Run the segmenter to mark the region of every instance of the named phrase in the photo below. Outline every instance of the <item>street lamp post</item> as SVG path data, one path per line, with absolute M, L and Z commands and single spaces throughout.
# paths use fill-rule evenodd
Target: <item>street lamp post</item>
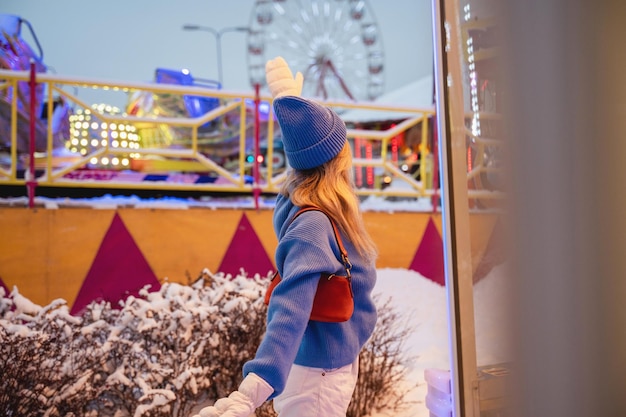
M 211 33 L 215 38 L 216 42 L 217 60 L 218 76 L 218 80 L 221 86 L 223 86 L 222 54 L 221 47 L 221 38 L 224 33 L 231 32 L 248 32 L 250 28 L 246 27 L 229 27 L 218 30 L 208 26 L 195 25 L 191 24 L 185 24 L 182 28 L 183 30 L 192 31 L 203 31 Z

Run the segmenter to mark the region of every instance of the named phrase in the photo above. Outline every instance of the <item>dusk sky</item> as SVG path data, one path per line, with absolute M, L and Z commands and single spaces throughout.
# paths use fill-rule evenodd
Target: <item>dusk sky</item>
M 179 0 L 175 1 L 133 0 L 112 0 L 104 2 L 83 2 L 76 0 L 3 0 L 0 13 L 17 15 L 30 22 L 44 51 L 44 62 L 55 73 L 70 76 L 129 81 L 152 81 L 156 68 L 188 68 L 195 78 L 217 79 L 218 69 L 215 36 L 208 32 L 193 32 L 181 30 L 184 24 L 192 24 L 210 27 L 217 31 L 238 26 L 251 27 L 256 2 L 252 0 L 220 1 L 216 0 Z M 373 16 L 382 37 L 384 52 L 384 92 L 389 92 L 431 74 L 433 66 L 431 0 L 370 0 L 367 9 Z M 224 89 L 252 91 L 249 79 L 246 33 L 226 31 L 221 36 L 223 79 Z M 90 103 L 98 100 L 95 93 L 87 90 L 79 95 Z M 27 27 L 22 27 L 22 36 L 27 42 L 32 43 Z

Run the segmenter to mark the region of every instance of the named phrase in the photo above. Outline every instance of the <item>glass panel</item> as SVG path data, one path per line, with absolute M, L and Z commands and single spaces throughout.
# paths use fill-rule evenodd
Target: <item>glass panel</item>
M 493 0 L 461 0 L 457 3 L 461 38 L 464 118 L 466 142 L 466 162 L 471 251 L 476 361 L 478 376 L 478 407 L 480 416 L 504 415 L 504 388 L 509 378 L 511 355 L 511 337 L 506 333 L 509 327 L 509 290 L 511 283 L 511 274 L 507 273 L 507 252 L 505 248 L 504 195 L 503 162 L 505 150 L 501 99 L 506 96 L 499 76 L 500 38 L 499 18 L 496 14 L 498 3 Z
M 509 289 L 512 275 L 507 272 L 506 232 L 505 227 L 504 159 L 506 154 L 501 99 L 506 96 L 499 74 L 500 64 L 498 2 L 493 0 L 443 0 L 439 16 L 445 16 L 445 21 L 434 22 L 441 27 L 441 45 L 437 45 L 442 55 L 438 77 L 438 113 L 441 136 L 442 175 L 444 195 L 444 227 L 446 231 L 446 274 L 450 303 L 449 312 L 453 330 L 451 336 L 453 397 L 457 415 L 467 416 L 507 416 L 506 391 L 512 358 L 511 339 L 507 332 L 509 328 Z

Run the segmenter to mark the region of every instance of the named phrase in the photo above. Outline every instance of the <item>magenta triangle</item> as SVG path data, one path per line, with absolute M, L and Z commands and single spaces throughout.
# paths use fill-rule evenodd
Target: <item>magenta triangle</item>
M 441 285 L 445 285 L 444 263 L 443 256 L 443 243 L 440 235 L 434 223 L 432 218 L 430 218 L 423 236 L 409 269 L 416 271 L 425 277 Z
M 156 291 L 160 289 L 160 283 L 134 240 L 124 224 L 118 213 L 116 213 L 109 228 L 102 241 L 99 249 L 74 303 L 71 310 L 71 314 L 79 314 L 90 302 L 102 300 L 110 302 L 113 308 L 118 307 L 118 301 L 125 299 L 130 295 L 137 296 L 140 289 L 147 285 L 151 285 L 150 291 Z
M 236 231 L 222 260 L 219 271 L 234 277 L 239 274 L 241 269 L 249 276 L 253 276 L 258 273 L 262 278 L 275 269 L 263 246 L 247 217 L 244 213 L 237 227 Z

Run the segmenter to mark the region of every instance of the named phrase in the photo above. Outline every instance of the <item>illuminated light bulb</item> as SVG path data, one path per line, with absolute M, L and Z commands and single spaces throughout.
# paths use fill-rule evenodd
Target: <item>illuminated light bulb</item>
M 73 145 L 77 145 L 79 144 L 79 140 L 75 138 L 74 137 L 71 141 L 72 146 Z
M 128 147 L 128 142 L 125 140 L 124 139 L 121 143 L 121 147 L 126 148 Z
M 118 132 L 116 131 L 112 131 L 111 133 L 111 137 L 115 139 L 116 138 L 118 137 Z
M 90 160 L 90 163 L 95 165 L 96 163 L 97 165 L 98 161 L 96 157 L 92 157 Z
M 115 148 L 119 147 L 119 142 L 117 140 L 113 140 L 112 143 L 112 147 L 116 147 Z
M 80 135 L 80 131 L 78 130 L 73 129 L 72 131 L 72 135 L 74 136 L 78 136 Z
M 80 150 L 80 154 L 82 155 L 86 155 L 87 151 L 87 149 L 83 148 Z
M 127 137 L 127 133 L 123 131 L 121 132 L 120 133 L 120 138 L 125 139 Z
M 83 139 L 80 141 L 80 145 L 82 146 L 86 146 L 88 145 L 88 141 L 87 139 Z
M 89 125 L 89 123 L 85 121 L 83 122 L 82 123 L 82 128 L 84 129 L 88 129 Z
M 91 125 L 91 129 L 95 129 L 94 130 L 98 128 L 98 123 L 96 122 L 92 122 Z
M 70 149 L 72 153 L 73 151 L 74 153 L 78 151 L 79 150 L 75 147 L 73 147 Z
M 113 157 L 115 158 L 112 158 L 111 163 L 116 166 L 119 165 L 119 161 L 120 162 L 118 158 L 117 157 Z
M 104 139 L 101 141 L 101 145 L 103 146 L 106 146 L 107 145 L 107 141 L 108 140 Z
M 74 126 L 76 129 L 80 129 L 82 125 L 82 123 L 80 122 L 76 122 L 74 125 Z
M 105 165 L 109 164 L 109 160 L 108 157 L 104 157 L 101 159 L 101 163 L 104 165 Z
M 94 147 L 98 146 L 99 142 L 98 139 L 92 139 L 91 142 L 91 146 L 95 146 Z
M 116 130 L 117 128 L 117 127 L 116 123 L 111 123 L 109 126 L 111 130 Z
M 130 162 L 129 161 L 127 158 L 124 158 L 122 161 L 122 165 L 124 166 L 128 166 Z
M 107 129 L 107 124 L 106 122 L 102 122 L 100 126 L 101 129 Z
M 82 137 L 86 137 L 88 134 L 89 133 L 85 130 L 83 130 L 82 132 L 81 130 L 81 135 Z

